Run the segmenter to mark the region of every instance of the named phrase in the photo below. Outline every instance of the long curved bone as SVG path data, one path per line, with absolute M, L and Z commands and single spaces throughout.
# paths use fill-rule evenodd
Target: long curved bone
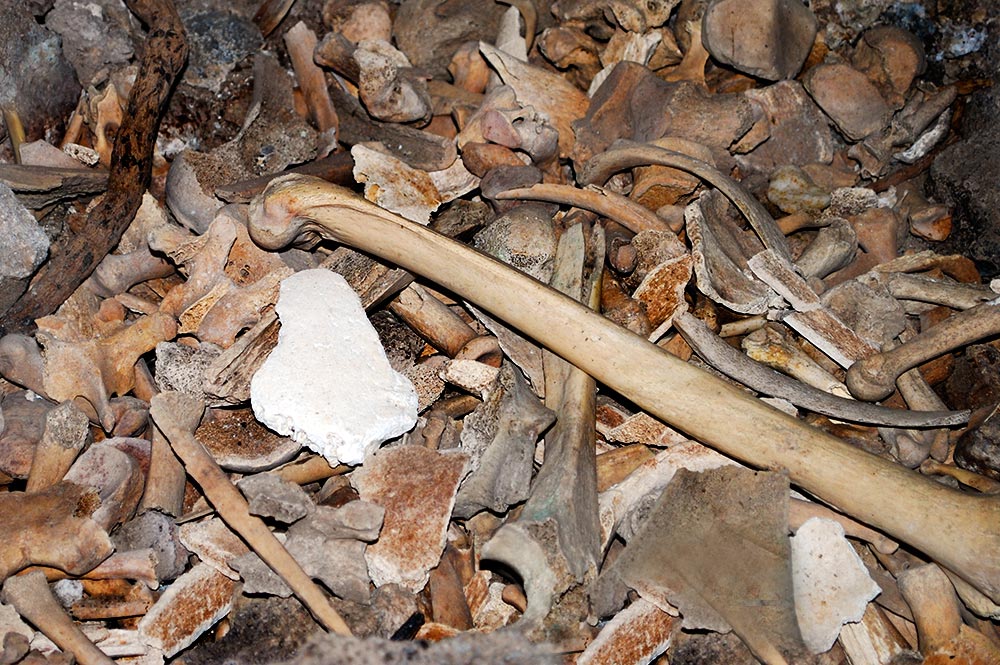
M 886 460 L 872 456 L 772 408 L 716 378 L 676 358 L 584 306 L 504 264 L 371 204 L 348 190 L 316 179 L 293 175 L 275 179 L 251 205 L 251 237 L 272 250 L 318 235 L 374 254 L 433 281 L 486 309 L 659 418 L 718 450 L 760 468 L 786 469 L 794 483 L 848 514 L 928 554 L 993 599 L 1000 602 L 1000 498 L 962 494 Z

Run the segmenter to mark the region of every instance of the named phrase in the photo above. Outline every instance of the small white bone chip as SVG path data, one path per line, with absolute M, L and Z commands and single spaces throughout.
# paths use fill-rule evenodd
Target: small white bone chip
M 811 518 L 802 524 L 791 539 L 791 551 L 795 608 L 803 640 L 812 653 L 817 654 L 827 652 L 838 637 L 843 623 L 861 621 L 867 604 L 882 591 L 871 578 L 861 559 L 846 539 L 841 525 L 831 520 L 820 518 Z
M 276 309 L 281 325 L 278 344 L 251 380 L 250 395 L 254 414 L 259 421 L 282 435 L 287 435 L 323 456 L 331 464 L 361 464 L 367 450 L 412 428 L 416 422 L 418 399 L 411 382 L 390 367 L 386 354 L 355 293 L 342 276 L 325 269 L 312 269 L 299 272 L 283 280 Z

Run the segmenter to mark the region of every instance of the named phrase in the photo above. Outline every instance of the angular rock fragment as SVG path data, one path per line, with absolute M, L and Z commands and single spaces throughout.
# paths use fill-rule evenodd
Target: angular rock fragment
M 368 548 L 365 555 L 371 577 L 377 587 L 395 581 L 413 592 L 421 591 L 428 579 L 428 571 L 438 564 L 444 548 L 447 530 L 459 481 L 465 473 L 468 455 L 458 452 L 440 452 L 417 446 L 399 446 L 380 451 L 352 475 L 352 483 L 358 490 L 362 499 L 382 506 L 385 510 L 385 519 L 379 540 Z
M 861 559 L 844 536 L 843 527 L 835 521 L 819 518 L 810 518 L 799 528 L 791 539 L 791 555 L 796 617 L 806 646 L 814 653 L 823 653 L 829 650 L 838 636 L 843 623 L 860 621 L 867 605 L 881 590 L 871 578 Z
M 0 106 L 16 108 L 23 123 L 28 141 L 37 139 L 66 119 L 78 103 L 80 88 L 70 64 L 63 53 L 58 35 L 39 24 L 21 2 L 9 2 L 0 7 Z
M 251 514 L 271 518 L 285 524 L 290 524 L 304 517 L 316 508 L 304 490 L 296 484 L 268 472 L 245 477 L 236 484 L 247 498 Z
M 4 239 L 0 253 L 0 278 L 8 278 L 19 279 L 29 277 L 48 255 L 49 239 L 33 216 L 18 200 L 9 186 L 0 182 L 0 233 Z
M 148 548 L 153 550 L 157 560 L 155 571 L 159 581 L 169 581 L 183 573 L 187 564 L 189 553 L 179 539 L 178 527 L 172 518 L 154 509 L 143 513 L 125 523 L 115 530 L 111 539 L 118 551 L 140 550 Z
M 231 610 L 237 583 L 216 571 L 212 566 L 200 563 L 173 582 L 139 622 L 138 627 L 141 637 L 149 646 L 162 650 L 167 657 L 174 655 L 191 644 Z
M 377 539 L 384 513 L 380 507 L 363 501 L 353 501 L 338 509 L 321 506 L 311 515 L 293 525 L 287 533 L 284 546 L 310 576 L 318 579 L 337 596 L 353 602 L 368 604 L 370 581 L 365 559 L 365 542 Z M 292 590 L 255 554 L 249 552 L 230 561 L 245 581 L 244 591 L 248 593 L 266 593 L 288 598 Z
M 251 401 L 256 417 L 277 432 L 288 435 L 322 455 L 331 463 L 360 464 L 371 447 L 407 431 L 416 423 L 417 396 L 408 379 L 391 369 L 376 333 L 368 320 L 357 296 L 342 276 L 323 269 L 301 271 L 284 280 L 276 309 L 282 325 L 277 346 L 251 381 Z
M 96 75 L 104 68 L 118 69 L 128 64 L 133 55 L 132 41 L 129 34 L 134 28 L 131 15 L 122 3 L 106 0 L 100 0 L 90 3 L 82 3 L 71 0 L 57 0 L 52 10 L 45 18 L 45 26 L 62 36 L 62 49 L 76 71 L 78 80 L 85 86 L 91 85 Z

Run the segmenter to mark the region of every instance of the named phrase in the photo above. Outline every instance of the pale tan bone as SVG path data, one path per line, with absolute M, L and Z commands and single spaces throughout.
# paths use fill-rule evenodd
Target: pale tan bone
M 892 349 L 863 359 L 853 364 L 848 370 L 846 383 L 852 394 L 859 399 L 874 401 L 886 398 L 896 389 L 896 380 L 902 373 L 946 352 L 1000 332 L 1000 299 L 994 299 L 958 313 L 918 335 L 905 343 Z
M 350 191 L 313 178 L 292 175 L 277 179 L 251 204 L 251 235 L 263 246 L 277 249 L 312 233 L 362 249 L 430 279 L 495 314 L 659 418 L 723 452 L 763 468 L 786 468 L 793 482 L 851 516 L 927 553 L 994 599 L 1000 599 L 1000 500 L 962 494 L 887 461 L 870 455 L 778 411 L 682 361 L 583 306 L 511 268 L 358 198 Z
M 150 416 L 183 462 L 188 472 L 198 483 L 206 496 L 229 526 L 243 537 L 255 552 L 283 579 L 297 597 L 327 630 L 343 635 L 351 635 L 349 629 L 323 592 L 275 537 L 262 520 L 250 515 L 247 502 L 202 445 L 183 425 L 195 419 L 187 415 L 205 408 L 201 400 L 178 392 L 164 392 L 153 398 L 150 409 Z
M 113 665 L 114 661 L 97 648 L 86 636 L 55 599 L 50 591 L 44 574 L 40 570 L 8 578 L 3 585 L 3 600 L 13 605 L 20 615 L 33 624 L 47 637 L 63 650 L 73 655 L 81 665 Z

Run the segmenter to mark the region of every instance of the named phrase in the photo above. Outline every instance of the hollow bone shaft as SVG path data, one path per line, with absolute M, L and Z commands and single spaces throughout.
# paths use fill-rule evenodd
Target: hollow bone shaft
M 651 413 L 719 451 L 761 468 L 786 469 L 794 483 L 848 514 L 918 548 L 971 583 L 995 601 L 1000 601 L 1000 499 L 959 493 L 891 462 L 871 455 L 780 412 L 669 354 L 579 303 L 485 255 L 381 209 L 345 189 L 314 179 L 294 175 L 276 179 L 251 205 L 251 236 L 262 246 L 277 249 L 314 233 L 374 254 L 440 284 L 494 314 Z

